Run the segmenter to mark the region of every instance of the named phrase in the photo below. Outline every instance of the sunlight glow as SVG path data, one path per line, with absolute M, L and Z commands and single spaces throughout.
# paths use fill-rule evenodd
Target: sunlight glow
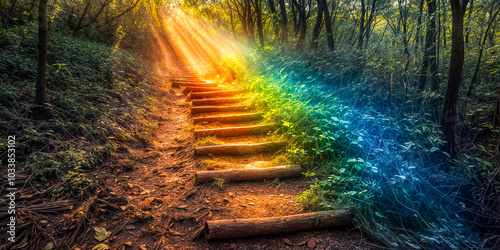
M 222 31 L 206 22 L 197 19 L 193 16 L 177 7 L 173 6 L 159 14 L 160 18 L 160 25 L 150 24 L 162 55 L 168 68 L 180 70 L 180 68 L 186 67 L 196 73 L 210 67 L 215 66 L 219 63 L 220 58 L 241 48 L 241 44 L 229 38 L 230 36 L 226 34 Z M 161 26 L 160 30 L 157 26 Z

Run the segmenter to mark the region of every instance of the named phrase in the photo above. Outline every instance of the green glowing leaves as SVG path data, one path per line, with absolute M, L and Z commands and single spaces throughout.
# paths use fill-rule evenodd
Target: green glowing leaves
M 290 128 L 290 129 L 294 127 L 293 126 L 290 122 L 282 120 L 283 124 L 283 126 Z
M 365 162 L 364 161 L 362 158 L 352 158 L 347 160 L 347 163 L 353 167 L 357 170 L 359 171 L 362 170 L 362 166 L 363 166 Z
M 387 218 L 379 212 L 375 212 L 375 215 L 378 217 L 383 218 Z

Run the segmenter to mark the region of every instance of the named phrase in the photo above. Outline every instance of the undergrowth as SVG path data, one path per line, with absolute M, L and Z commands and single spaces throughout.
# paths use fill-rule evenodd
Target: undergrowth
M 432 113 L 418 108 L 418 91 L 393 82 L 390 93 L 381 89 L 379 80 L 371 80 L 370 75 L 376 75 L 374 70 L 364 70 L 364 54 L 338 51 L 327 56 L 302 52 L 292 52 L 268 47 L 263 51 L 248 51 L 226 57 L 213 73 L 224 79 L 229 73 L 242 87 L 257 92 L 256 105 L 269 110 L 264 119 L 280 124 L 279 130 L 289 141 L 286 158 L 293 162 L 306 166 L 309 171 L 305 173 L 312 186 L 297 199 L 308 209 L 332 209 L 347 207 L 356 214 L 355 224 L 393 248 L 474 248 L 492 246 L 498 239 L 494 225 L 497 212 L 486 206 L 480 192 L 486 182 L 491 184 L 487 200 L 491 202 L 498 201 L 499 183 L 495 178 L 499 168 L 493 148 L 480 145 L 462 150 L 463 158 L 454 161 L 441 149 L 444 143 L 439 125 L 434 122 Z M 492 128 L 491 138 L 499 138 L 497 128 Z M 489 219 L 489 225 L 477 226 Z
M 16 136 L 16 161 L 18 165 L 18 174 L 23 173 L 44 186 L 63 183 L 49 195 L 73 198 L 86 199 L 100 184 L 86 174 L 112 159 L 120 141 L 137 140 L 141 133 L 152 132 L 156 127 L 144 118 L 145 111 L 151 106 L 145 94 L 155 77 L 144 69 L 145 63 L 136 56 L 119 49 L 56 33 L 50 33 L 48 49 L 48 62 L 47 77 L 49 101 L 43 112 L 36 111 L 34 103 L 36 68 L 37 31 L 32 26 L 18 26 L 0 30 L 0 157 L 2 165 L 6 164 L 7 136 Z

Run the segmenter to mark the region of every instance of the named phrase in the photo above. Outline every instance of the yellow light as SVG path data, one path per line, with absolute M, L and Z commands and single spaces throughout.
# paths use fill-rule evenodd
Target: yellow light
M 206 22 L 202 21 L 183 11 L 178 7 L 171 5 L 163 12 L 159 14 L 161 28 L 157 28 L 152 24 L 152 31 L 161 53 L 167 65 L 170 70 L 175 69 L 179 70 L 183 67 L 187 68 L 194 72 L 199 72 L 211 66 L 216 66 L 222 57 L 239 49 L 241 45 L 232 39 L 227 34 Z

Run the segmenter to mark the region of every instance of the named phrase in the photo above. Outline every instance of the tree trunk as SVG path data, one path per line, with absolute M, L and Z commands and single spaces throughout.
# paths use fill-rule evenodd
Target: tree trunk
M 281 29 L 280 38 L 281 42 L 285 43 L 287 42 L 288 34 L 288 19 L 287 12 L 285 4 L 285 0 L 279 0 L 280 14 L 280 23 Z
M 263 48 L 264 46 L 264 37 L 262 19 L 262 0 L 255 0 L 254 2 L 256 14 L 256 18 L 258 34 L 260 46 Z
M 305 39 L 307 30 L 306 4 L 304 0 L 292 0 L 292 2 L 297 9 L 299 17 L 298 18 L 298 37 L 296 45 L 296 49 L 302 49 L 304 44 Z
M 362 49 L 363 43 L 364 30 L 365 20 L 366 11 L 365 0 L 361 0 L 361 12 L 359 25 L 358 44 L 358 49 Z
M 500 126 L 500 87 L 497 91 L 497 95 L 498 93 L 496 100 L 495 108 L 493 116 L 492 126 L 496 127 Z
M 437 70 L 438 70 L 436 58 L 436 43 L 435 22 L 436 0 L 427 0 L 427 6 L 429 19 L 429 23 L 427 29 L 425 40 L 424 54 L 423 57 L 421 69 L 419 75 L 420 75 L 419 82 L 419 88 L 422 92 L 425 88 L 425 85 L 427 77 L 427 72 L 429 65 L 431 68 L 430 74 L 432 78 L 432 82 L 431 86 L 432 90 L 437 90 L 439 83 L 438 74 Z
M 408 21 L 407 23 L 408 15 L 408 11 L 405 7 L 403 10 L 402 1 L 398 0 L 398 3 L 400 15 L 400 19 L 403 29 L 403 39 L 404 53 L 406 57 L 405 59 L 404 76 L 404 80 L 403 80 L 406 84 L 407 80 L 407 73 L 408 71 L 410 58 L 408 40 L 407 35 L 408 37 Z
M 39 0 L 39 8 L 38 29 L 39 33 L 38 50 L 38 62 L 36 84 L 36 89 L 35 104 L 42 105 L 48 101 L 47 94 L 46 74 L 47 52 L 48 37 L 47 16 L 47 0 Z
M 426 41 L 429 34 L 429 39 L 432 43 L 429 49 L 429 56 L 428 54 L 429 61 L 431 81 L 431 92 L 438 92 L 441 81 L 439 77 L 438 57 L 436 45 L 439 41 L 436 36 L 436 1 L 438 0 L 427 0 L 429 19 L 429 27 L 428 34 L 426 34 Z M 431 107 L 432 109 L 431 114 L 434 121 L 437 122 L 439 121 L 439 111 L 438 107 L 439 105 L 437 95 L 433 95 L 431 102 Z
M 481 61 L 485 44 L 486 43 L 487 35 L 491 26 L 500 10 L 500 6 L 494 14 L 490 19 L 487 26 L 484 38 L 481 45 L 477 62 L 476 63 L 475 69 L 471 80 L 469 86 L 467 93 L 467 97 L 470 97 L 477 77 L 480 66 Z
M 251 43 L 253 43 L 255 40 L 255 36 L 254 34 L 252 12 L 251 3 L 250 1 L 252 0 L 245 0 L 246 17 L 245 19 L 248 32 L 248 38 Z
M 240 181 L 263 180 L 265 179 L 270 180 L 277 178 L 294 177 L 301 176 L 302 170 L 300 165 L 288 165 L 286 166 L 280 166 L 259 168 L 241 169 L 233 169 L 210 171 L 199 171 L 195 173 L 196 178 L 196 182 L 202 183 L 205 182 L 213 181 L 218 178 L 221 178 L 229 182 Z
M 469 42 L 470 28 L 471 16 L 472 16 L 474 0 L 471 0 L 470 4 L 469 11 L 466 24 L 465 31 L 465 44 L 467 45 Z
M 415 42 L 415 53 L 418 53 L 420 40 L 421 36 L 421 28 L 422 22 L 423 10 L 424 0 L 420 0 L 419 9 L 419 15 L 417 21 L 417 28 Z
M 317 13 L 316 20 L 312 33 L 311 43 L 310 47 L 314 50 L 317 49 L 318 45 L 318 44 L 317 40 L 321 31 L 321 29 L 323 22 L 323 8 L 321 0 L 317 0 Z
M 443 3 L 443 7 L 441 8 L 443 15 L 442 20 L 443 28 L 442 26 L 443 32 L 443 51 L 445 51 L 447 46 L 447 34 L 446 36 L 447 30 L 447 23 L 446 25 L 447 19 L 447 5 L 446 7 L 447 0 L 445 0 L 441 3 Z
M 330 211 L 324 211 L 286 216 L 262 218 L 240 219 L 234 219 L 214 221 L 206 221 L 204 231 L 206 239 L 225 239 L 245 237 L 274 234 L 297 232 L 316 229 L 329 228 L 339 226 L 348 226 L 352 225 L 351 214 L 348 210 L 334 210 Z
M 279 26 L 277 17 L 277 13 L 274 0 L 268 0 L 268 7 L 271 13 L 272 22 L 273 26 L 274 36 L 275 41 L 278 39 L 279 35 Z
M 227 3 L 229 11 L 230 21 L 230 22 L 232 34 L 233 37 L 236 38 L 235 26 L 233 17 L 233 13 L 232 8 L 228 0 Z
M 332 24 L 333 23 L 330 18 L 330 14 L 327 2 L 326 0 L 319 0 L 323 3 L 322 4 L 324 10 L 325 20 L 325 24 L 326 36 L 327 42 L 329 49 L 333 51 L 335 49 L 335 45 L 333 37 Z M 332 10 L 332 14 L 335 8 L 335 4 L 333 4 Z
M 458 95 L 462 73 L 464 60 L 464 47 L 463 24 L 463 14 L 460 0 L 450 0 L 452 15 L 452 43 L 451 56 L 448 77 L 448 84 L 442 111 L 441 124 L 443 128 L 446 145 L 445 151 L 449 153 L 452 158 L 455 158 L 457 153 L 457 146 L 455 136 L 457 113 L 457 107 Z

